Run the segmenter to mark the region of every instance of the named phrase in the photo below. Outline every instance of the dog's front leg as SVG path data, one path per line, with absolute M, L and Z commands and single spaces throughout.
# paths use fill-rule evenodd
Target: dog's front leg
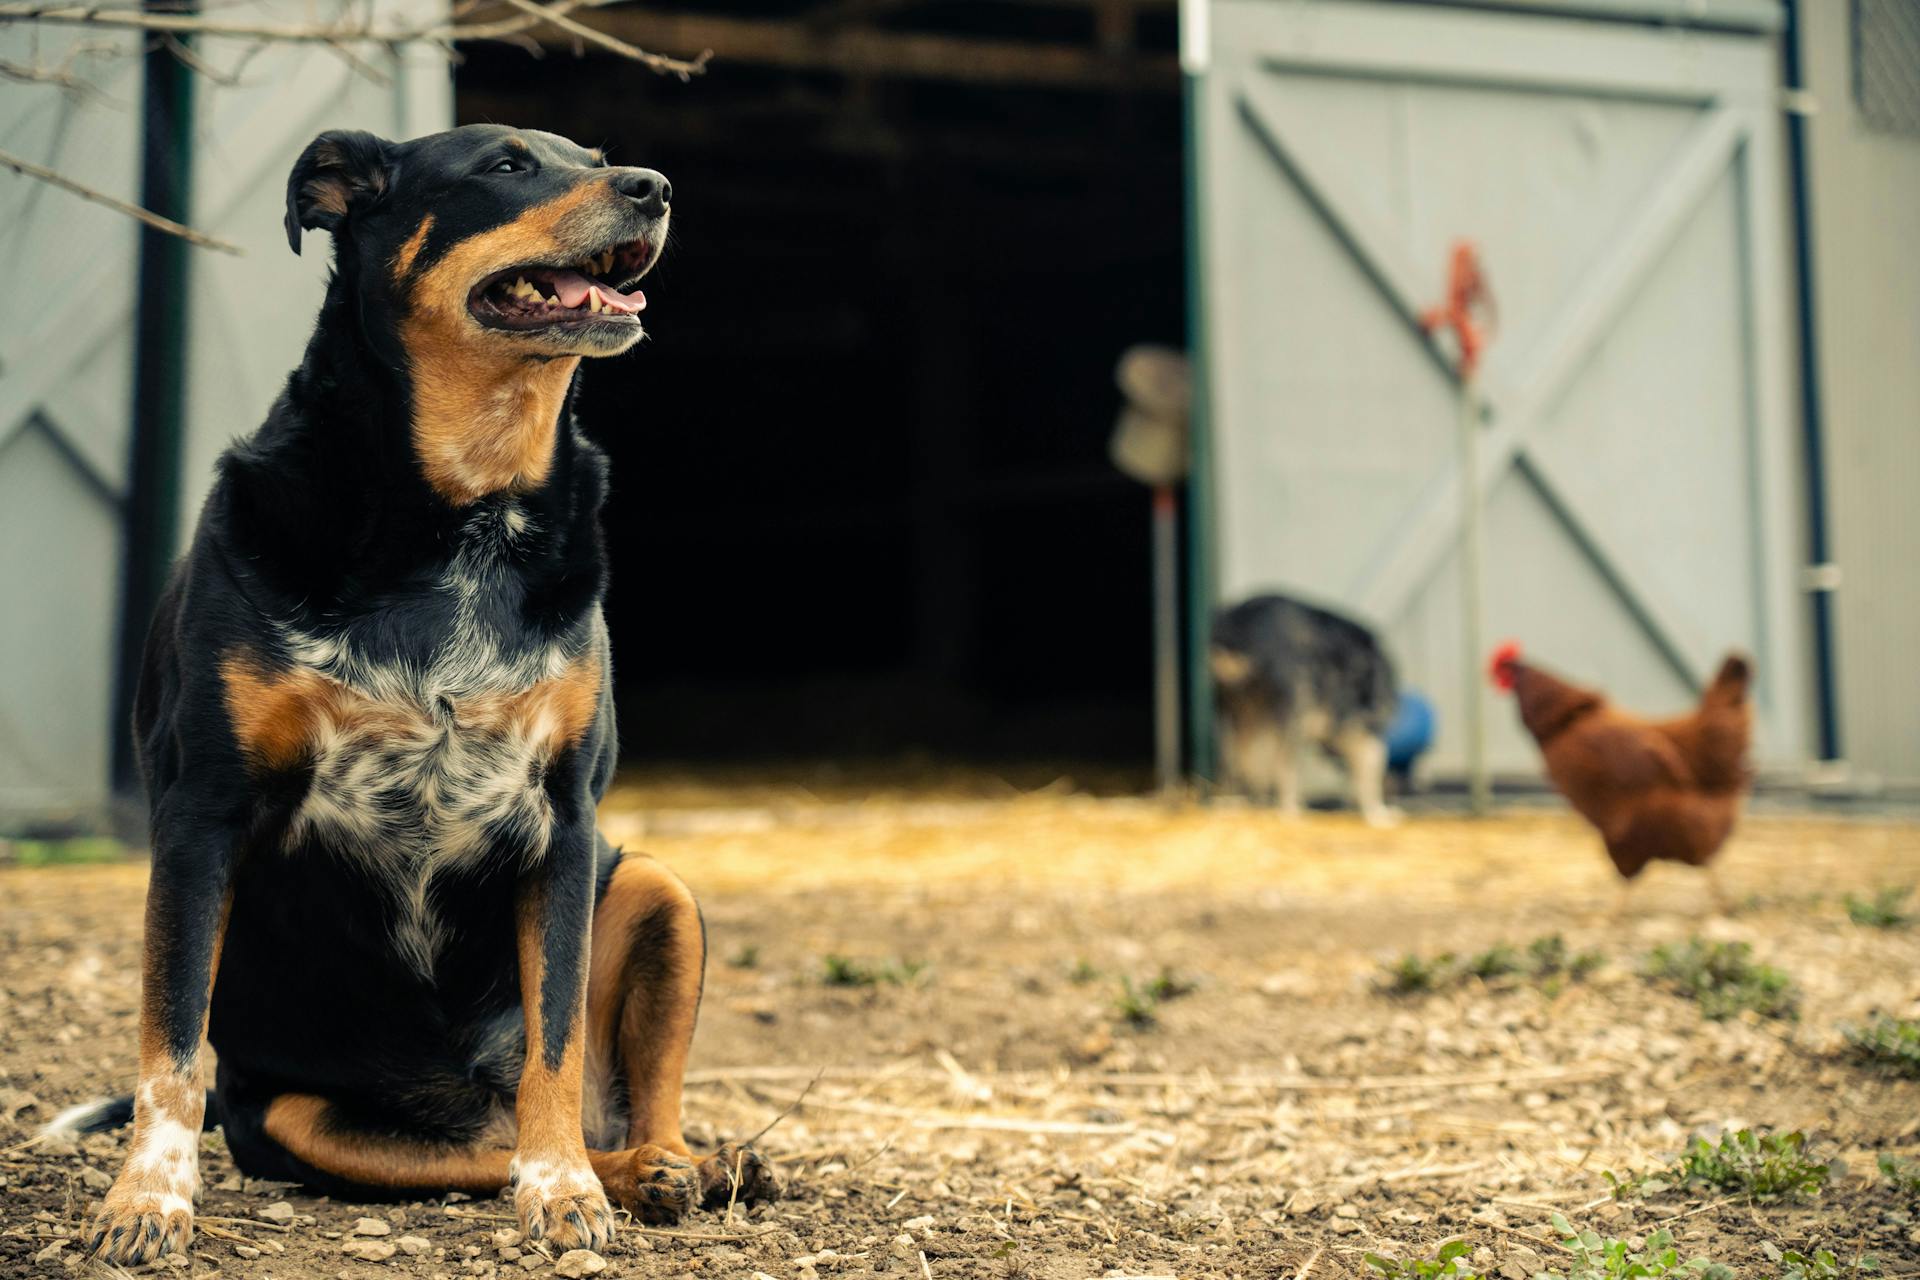
M 512 1175 L 517 1214 L 527 1238 L 559 1250 L 602 1247 L 612 1238 L 613 1217 L 602 1187 L 589 1162 L 582 1129 L 582 1087 L 585 1050 L 585 1006 L 594 873 L 593 809 L 588 802 L 583 819 L 560 830 L 542 863 L 521 878 L 516 906 L 519 971 L 527 1044 L 516 1104 L 518 1135 Z
M 107 1262 L 125 1266 L 144 1263 L 170 1252 L 183 1252 L 191 1236 L 205 1095 L 200 1075 L 200 1052 L 230 897 L 229 873 L 235 833 L 211 814 L 215 807 L 191 802 L 176 792 L 155 808 L 153 856 L 144 928 L 138 1074 L 131 1145 L 125 1165 L 94 1218 L 88 1240 L 89 1250 Z

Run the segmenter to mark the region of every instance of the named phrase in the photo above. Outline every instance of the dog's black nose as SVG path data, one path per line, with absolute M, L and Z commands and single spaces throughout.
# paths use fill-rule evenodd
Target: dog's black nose
M 671 185 L 663 175 L 656 171 L 638 168 L 625 170 L 615 181 L 615 187 L 622 194 L 638 203 L 642 212 L 654 217 L 665 212 L 671 201 L 672 191 Z

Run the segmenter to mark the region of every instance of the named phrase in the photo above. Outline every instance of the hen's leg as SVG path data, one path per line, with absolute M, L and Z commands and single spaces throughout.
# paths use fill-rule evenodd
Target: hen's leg
M 1609 922 L 1616 926 L 1622 925 L 1631 917 L 1633 901 L 1633 887 L 1636 881 L 1632 878 L 1617 878 L 1618 888 Z
M 1709 863 L 1702 868 L 1707 880 L 1709 891 L 1716 913 L 1725 916 L 1733 915 L 1733 904 L 1720 879 L 1715 864 Z

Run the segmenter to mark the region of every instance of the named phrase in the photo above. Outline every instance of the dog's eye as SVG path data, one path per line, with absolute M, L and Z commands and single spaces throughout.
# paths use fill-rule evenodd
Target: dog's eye
M 512 159 L 501 159 L 491 166 L 487 172 L 495 174 L 522 172 L 525 167 L 521 163 Z

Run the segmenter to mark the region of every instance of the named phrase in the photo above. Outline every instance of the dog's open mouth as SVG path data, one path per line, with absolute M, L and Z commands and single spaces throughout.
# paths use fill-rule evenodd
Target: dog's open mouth
M 523 331 L 595 323 L 639 324 L 637 316 L 647 306 L 644 294 L 635 286 L 652 261 L 653 249 L 645 240 L 634 240 L 609 249 L 595 257 L 569 266 L 526 265 L 498 272 L 482 281 L 470 294 L 469 310 L 484 326 Z

